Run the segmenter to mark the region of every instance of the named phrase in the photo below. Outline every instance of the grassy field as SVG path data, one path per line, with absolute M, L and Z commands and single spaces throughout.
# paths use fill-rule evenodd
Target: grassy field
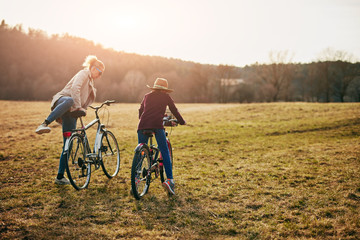
M 109 129 L 115 133 L 121 149 L 121 169 L 117 177 L 109 181 L 100 169 L 93 174 L 88 190 L 76 191 L 70 186 L 58 186 L 54 184 L 62 144 L 61 127 L 53 122 L 51 134 L 37 135 L 33 132 L 49 112 L 49 102 L 18 102 L 0 101 L 0 128 L 2 133 L 0 139 L 0 239 L 360 239 L 360 103 L 338 104 L 300 103 L 236 104 L 177 104 L 188 125 L 172 129 L 171 138 L 174 149 L 174 174 L 177 186 L 177 196 L 169 198 L 160 185 L 160 180 L 153 183 L 147 196 L 142 201 L 136 201 L 130 193 L 130 171 L 133 152 L 137 142 L 136 128 L 138 104 L 117 104 L 108 108 L 110 114 Z M 84 122 L 92 121 L 93 115 L 90 111 Z

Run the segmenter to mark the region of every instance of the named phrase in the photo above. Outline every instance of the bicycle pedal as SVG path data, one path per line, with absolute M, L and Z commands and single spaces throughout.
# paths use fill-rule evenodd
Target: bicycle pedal
M 100 151 L 103 152 L 107 152 L 108 150 L 108 146 L 101 146 Z

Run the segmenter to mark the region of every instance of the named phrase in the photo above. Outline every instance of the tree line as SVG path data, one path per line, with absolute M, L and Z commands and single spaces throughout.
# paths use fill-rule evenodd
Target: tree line
M 157 76 L 168 79 L 170 87 L 176 90 L 172 94 L 174 101 L 188 103 L 266 102 L 281 101 L 338 102 L 360 101 L 360 63 L 352 63 L 346 59 L 346 53 L 326 51 L 330 56 L 316 62 L 301 64 L 292 63 L 286 59 L 286 52 L 277 53 L 269 64 L 254 64 L 243 67 L 203 64 L 178 59 L 155 56 L 148 56 L 118 51 L 106 48 L 89 40 L 64 34 L 48 36 L 44 31 L 29 28 L 26 32 L 21 25 L 9 26 L 3 19 L 0 26 L 0 86 L 0 99 L 7 100 L 35 100 L 48 101 L 57 92 L 81 69 L 81 65 L 86 56 L 92 54 L 96 56 L 105 63 L 106 71 L 102 78 L 94 83 L 97 89 L 97 100 L 114 99 L 119 102 L 139 102 L 148 90 L 147 85 L 152 85 Z

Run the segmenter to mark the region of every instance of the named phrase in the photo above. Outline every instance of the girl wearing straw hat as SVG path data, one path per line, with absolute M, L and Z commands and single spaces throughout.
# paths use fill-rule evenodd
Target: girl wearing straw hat
M 148 137 L 143 134 L 143 130 L 148 129 L 152 129 L 155 133 L 155 137 L 162 155 L 167 179 L 163 184 L 163 187 L 171 194 L 175 195 L 175 183 L 173 177 L 169 151 L 166 141 L 166 137 L 165 132 L 162 122 L 167 106 L 176 118 L 181 125 L 185 125 L 186 123 L 177 109 L 173 100 L 168 94 L 174 90 L 168 88 L 168 83 L 166 79 L 162 78 L 157 78 L 154 83 L 153 87 L 148 86 L 152 91 L 146 94 L 143 99 L 139 111 L 139 121 L 137 133 L 138 133 L 138 143 L 148 143 Z

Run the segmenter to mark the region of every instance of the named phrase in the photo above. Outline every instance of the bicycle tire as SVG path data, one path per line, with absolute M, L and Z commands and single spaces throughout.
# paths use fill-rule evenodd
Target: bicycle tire
M 172 146 L 170 141 L 169 138 L 167 143 L 168 143 L 169 152 L 170 156 L 171 166 L 173 169 L 173 155 Z M 165 169 L 164 164 L 161 168 L 160 166 L 160 178 L 162 184 L 165 180 L 165 176 L 164 171 Z
M 101 161 L 101 166 L 106 176 L 110 179 L 117 175 L 119 171 L 120 167 L 120 152 L 118 144 L 116 139 L 113 133 L 109 131 L 105 131 L 103 135 L 102 136 L 100 150 L 99 152 Z
M 144 144 L 139 150 L 135 152 L 132 164 L 131 173 L 131 191 L 135 199 L 139 200 L 148 192 L 150 185 L 150 181 L 147 177 L 147 174 L 150 167 L 151 162 L 148 147 Z
M 87 151 L 85 145 L 83 136 L 79 134 L 73 134 L 69 140 L 69 148 L 66 154 L 67 154 L 66 169 L 67 175 L 71 184 L 76 190 L 80 190 L 86 188 L 90 182 L 91 172 L 91 164 L 87 160 Z

